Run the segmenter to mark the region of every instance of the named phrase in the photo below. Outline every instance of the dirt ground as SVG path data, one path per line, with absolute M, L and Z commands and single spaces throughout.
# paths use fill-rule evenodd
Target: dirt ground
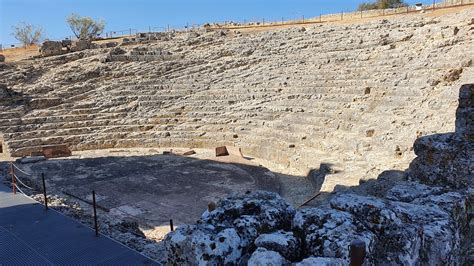
M 107 150 L 75 152 L 71 157 L 17 165 L 26 172 L 33 173 L 34 182 L 39 183 L 41 173 L 45 173 L 49 193 L 64 195 L 74 200 L 90 202 L 92 190 L 96 192 L 98 205 L 110 215 L 121 219 L 129 217 L 141 222 L 142 227 L 149 229 L 149 234 L 158 234 L 157 238 L 169 232 L 169 220 L 173 218 L 175 226 L 195 222 L 206 209 L 210 202 L 214 202 L 234 192 L 242 193 L 253 190 L 265 190 L 289 195 L 293 201 L 301 202 L 313 193 L 311 186 L 304 178 L 297 179 L 293 176 L 274 172 L 264 167 L 253 158 L 244 158 L 234 155 L 216 158 L 213 150 L 195 149 L 196 154 L 188 156 L 179 155 L 187 149 L 174 149 L 171 154 L 164 155 L 162 151 L 169 151 L 172 149 L 111 149 Z M 296 199 L 290 195 L 297 195 Z
M 38 48 L 38 46 L 34 45 L 26 47 L 8 48 L 1 51 L 0 50 L 0 54 L 4 55 L 5 57 L 5 62 L 14 62 L 26 59 L 33 56 L 39 55 Z

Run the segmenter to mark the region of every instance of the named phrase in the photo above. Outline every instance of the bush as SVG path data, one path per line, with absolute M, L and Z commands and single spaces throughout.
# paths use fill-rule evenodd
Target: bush
M 377 0 L 376 2 L 368 3 L 363 3 L 358 6 L 358 11 L 371 10 L 376 9 L 399 8 L 397 7 L 407 6 L 407 4 L 402 0 Z
M 102 20 L 95 20 L 90 17 L 83 17 L 79 15 L 73 13 L 66 20 L 74 34 L 77 38 L 82 40 L 95 38 L 98 35 L 102 33 L 105 27 L 105 22 Z
M 27 46 L 39 43 L 40 41 L 43 37 L 43 30 L 41 27 L 32 25 L 24 22 L 23 22 L 13 26 L 13 31 L 12 35 L 25 46 Z

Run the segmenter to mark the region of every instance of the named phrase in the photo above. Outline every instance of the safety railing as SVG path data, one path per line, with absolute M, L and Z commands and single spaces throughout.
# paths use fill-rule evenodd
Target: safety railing
M 45 174 L 41 172 L 41 185 L 34 181 L 34 173 L 29 173 L 17 166 L 14 162 L 9 162 L 9 174 L 11 178 L 11 184 L 13 193 L 16 194 L 19 192 L 30 198 L 31 193 L 27 193 L 22 189 L 28 189 L 33 193 L 38 191 L 40 186 L 43 196 L 43 202 L 39 202 L 45 206 L 45 210 L 48 210 L 48 198 L 45 178 Z M 97 204 L 95 190 L 92 190 L 92 202 L 81 198 L 71 193 L 64 191 L 62 193 L 77 200 L 79 200 L 92 206 L 93 216 L 92 214 L 95 235 L 99 237 L 99 222 L 97 209 L 100 209 L 104 211 L 101 215 L 110 220 L 117 219 L 108 214 L 109 210 L 106 208 Z M 119 209 L 114 209 L 126 217 L 126 218 L 138 223 L 138 222 L 143 223 L 144 221 L 151 222 L 159 222 L 162 220 L 158 220 L 146 218 L 140 218 L 134 217 L 127 213 Z M 142 237 L 142 236 L 119 224 L 113 224 L 122 231 L 126 231 L 136 236 Z M 170 231 L 174 231 L 173 219 L 169 220 Z
M 31 180 L 35 174 L 24 171 L 12 162 L 9 163 L 9 171 L 12 181 L 12 190 L 15 195 L 17 190 L 26 196 L 30 196 L 22 190 L 19 186 L 35 191 L 35 185 L 30 186 L 26 184 L 27 182 L 23 181 L 18 175 L 22 175 L 27 178 L 30 182 L 35 183 Z M 348 247 L 350 264 L 352 266 L 362 266 L 366 257 L 366 245 L 364 241 L 357 239 L 353 240 Z M 71 194 L 65 193 L 67 195 L 80 200 L 88 204 L 92 205 L 93 213 L 93 221 L 95 236 L 99 237 L 99 223 L 97 211 L 98 205 L 96 201 L 96 194 L 94 189 L 92 192 L 92 202 L 80 198 Z M 41 174 L 42 184 L 42 188 L 45 210 L 48 210 L 48 200 L 44 173 Z M 144 237 L 119 224 L 115 224 L 121 231 L 125 231 L 139 237 Z M 321 194 L 319 192 L 298 207 L 299 208 L 303 206 Z M 125 212 L 119 209 L 115 209 L 133 220 L 138 219 L 130 216 Z M 169 220 L 170 231 L 174 231 L 174 226 L 173 219 Z M 104 213 L 105 218 L 114 219 L 111 216 Z M 143 220 L 152 220 L 140 218 L 140 223 Z M 100 207 L 104 209 L 106 208 Z

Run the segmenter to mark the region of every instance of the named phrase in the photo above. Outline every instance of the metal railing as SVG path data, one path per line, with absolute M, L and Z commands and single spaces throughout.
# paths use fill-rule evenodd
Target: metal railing
M 34 182 L 34 174 L 26 172 L 10 161 L 9 166 L 9 173 L 11 180 L 12 192 L 17 195 L 17 191 L 26 196 L 31 197 L 23 189 L 27 189 L 33 192 L 37 191 L 40 185 Z M 103 209 L 105 218 L 113 219 L 117 219 L 105 213 L 110 210 L 97 204 L 95 190 L 92 190 L 92 202 L 86 200 L 67 192 L 62 191 L 63 194 L 81 201 L 92 206 L 93 212 L 93 222 L 95 235 L 99 237 L 99 222 L 97 209 Z M 41 172 L 41 191 L 43 195 L 43 202 L 38 202 L 44 205 L 46 211 L 48 209 L 48 200 L 47 189 L 45 179 L 45 174 Z M 159 222 L 156 220 L 145 218 L 137 218 L 119 209 L 115 209 L 129 219 L 142 222 L 144 220 L 151 222 Z M 128 229 L 119 224 L 116 224 L 121 230 L 126 231 L 134 235 L 142 237 L 135 232 Z M 174 231 L 173 219 L 169 220 L 170 231 Z M 20 175 L 24 175 L 21 178 Z

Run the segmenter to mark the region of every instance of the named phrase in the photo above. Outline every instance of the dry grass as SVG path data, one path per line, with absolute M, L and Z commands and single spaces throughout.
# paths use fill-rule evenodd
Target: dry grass
M 15 62 L 23 60 L 31 57 L 34 56 L 40 55 L 39 51 L 39 47 L 36 45 L 31 45 L 33 46 L 24 47 L 8 48 L 1 51 L 0 50 L 0 54 L 4 55 L 6 58 L 6 62 Z M 99 44 L 114 41 L 121 43 L 123 41 L 123 37 L 117 37 L 117 38 L 101 40 L 94 42 Z
M 0 51 L 0 54 L 4 55 L 6 60 L 6 62 L 14 62 L 26 59 L 32 56 L 39 55 L 38 46 L 34 45 L 26 47 L 10 48 Z

